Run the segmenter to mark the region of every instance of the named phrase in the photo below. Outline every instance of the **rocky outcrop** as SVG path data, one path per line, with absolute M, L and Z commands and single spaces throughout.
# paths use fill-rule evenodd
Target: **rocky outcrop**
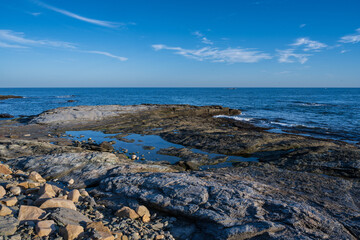
M 15 116 L 5 113 L 1 113 L 0 116 L 0 118 L 12 118 Z
M 14 167 L 28 171 L 36 170 L 44 177 L 47 179 L 59 179 L 66 182 L 71 179 L 75 180 L 75 184 L 71 187 L 85 187 L 94 186 L 98 184 L 100 180 L 110 175 L 118 174 L 122 172 L 170 172 L 175 170 L 169 166 L 165 166 L 153 164 L 145 164 L 135 163 L 129 160 L 119 159 L 116 155 L 111 153 L 91 152 L 85 152 L 81 153 L 68 153 L 54 154 L 25 157 L 20 157 L 6 162 Z
M 8 95 L 0 95 L 0 100 L 3 100 L 17 98 L 24 98 L 22 96 Z
M 261 167 L 252 167 L 245 169 L 236 169 L 216 170 L 212 172 L 182 173 L 147 173 L 127 174 L 103 180 L 100 185 L 102 189 L 148 205 L 160 210 L 176 215 L 180 215 L 193 220 L 202 236 L 207 236 L 213 239 L 253 239 L 287 239 L 306 238 L 355 239 L 360 233 L 359 184 L 334 178 L 305 173 L 295 173 L 290 171 Z
M 87 106 L 67 107 L 54 109 L 46 111 L 33 119 L 30 123 L 43 124 L 53 124 L 76 123 L 83 122 L 96 121 L 117 116 L 123 114 L 132 113 L 136 113 L 140 111 L 148 110 L 153 107 L 141 105 L 131 106 L 109 105 L 105 105 L 103 106 Z

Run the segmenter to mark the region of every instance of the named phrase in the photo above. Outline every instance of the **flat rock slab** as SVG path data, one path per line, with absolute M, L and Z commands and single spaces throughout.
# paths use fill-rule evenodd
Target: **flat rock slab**
M 87 106 L 67 107 L 59 108 L 46 111 L 41 114 L 32 120 L 30 123 L 41 124 L 54 124 L 59 123 L 63 124 L 72 122 L 70 123 L 85 121 L 96 121 L 111 117 L 117 116 L 121 114 L 130 113 L 135 113 L 141 111 L 148 110 L 154 106 L 140 105 L 129 106 L 113 105 L 103 105 L 101 106 Z
M 5 217 L 0 217 L 0 236 L 5 236 L 12 235 L 16 232 L 17 228 L 17 227 L 19 223 L 17 219 L 11 216 L 3 216 Z
M 360 232 L 360 211 L 358 205 L 353 199 L 359 199 L 359 186 L 354 186 L 352 182 L 305 173 L 297 173 L 285 170 L 254 168 L 244 170 L 238 169 L 211 172 L 177 173 L 149 173 L 127 174 L 103 180 L 100 186 L 104 191 L 111 191 L 115 194 L 144 203 L 148 206 L 177 215 L 181 215 L 189 219 L 193 219 L 203 232 L 215 239 L 245 239 L 257 236 L 269 239 L 320 238 L 341 239 L 356 239 Z M 332 186 L 323 186 L 322 182 L 326 182 Z M 276 182 L 282 178 L 284 182 Z M 287 187 L 290 184 L 294 189 Z
M 54 210 L 53 210 L 51 214 L 51 218 L 65 226 L 69 224 L 72 225 L 81 225 L 86 226 L 86 223 L 88 223 L 92 221 L 87 217 L 81 213 L 77 211 L 71 209 L 65 208 L 58 208 Z
M 36 170 L 46 179 L 51 179 L 56 178 L 63 181 L 69 181 L 70 179 L 74 179 L 73 187 L 81 188 L 95 185 L 102 179 L 109 176 L 123 172 L 166 172 L 175 171 L 170 166 L 166 166 L 135 163 L 131 161 L 126 161 L 119 159 L 115 154 L 104 152 L 84 152 L 82 153 L 63 153 L 51 155 L 46 155 L 23 157 L 13 159 L 7 162 L 13 166 L 29 171 Z

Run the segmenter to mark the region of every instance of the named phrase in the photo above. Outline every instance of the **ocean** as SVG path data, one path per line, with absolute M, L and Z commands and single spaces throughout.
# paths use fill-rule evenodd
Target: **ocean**
M 8 113 L 17 117 L 24 115 L 36 115 L 46 110 L 61 107 L 83 105 L 101 105 L 114 104 L 127 105 L 147 103 L 152 104 L 188 104 L 200 106 L 205 105 L 220 105 L 241 110 L 243 114 L 232 117 L 239 121 L 245 121 L 260 126 L 269 128 L 273 132 L 284 132 L 345 141 L 352 143 L 360 143 L 360 88 L 4 88 L 0 89 L 0 95 L 17 95 L 25 97 L 21 99 L 9 99 L 0 101 L 0 113 Z

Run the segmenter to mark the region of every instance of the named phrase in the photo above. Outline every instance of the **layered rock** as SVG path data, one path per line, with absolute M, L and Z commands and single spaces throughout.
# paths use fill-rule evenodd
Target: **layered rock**
M 355 239 L 360 234 L 359 183 L 306 173 L 295 173 L 290 171 L 260 167 L 251 167 L 244 169 L 218 170 L 211 172 L 183 173 L 147 173 L 127 174 L 103 180 L 100 185 L 102 189 L 148 205 L 171 214 L 183 216 L 194 221 L 202 235 L 217 239 L 248 239 L 255 237 L 270 239 L 292 239 L 304 237 L 310 238 Z

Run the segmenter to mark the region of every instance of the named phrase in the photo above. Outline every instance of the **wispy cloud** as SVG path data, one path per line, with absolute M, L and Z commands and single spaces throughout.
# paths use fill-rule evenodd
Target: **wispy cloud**
M 74 44 L 67 42 L 58 41 L 42 40 L 36 40 L 30 39 L 25 37 L 24 33 L 11 31 L 12 30 L 1 30 L 0 28 L 0 38 L 1 40 L 6 42 L 9 44 L 17 43 L 18 44 L 29 46 L 45 46 L 49 47 L 68 48 L 75 48 Z
M 75 46 L 73 43 L 58 41 L 40 40 L 36 40 L 30 39 L 25 37 L 24 33 L 15 32 L 11 30 L 4 30 L 0 29 L 0 48 L 18 48 L 41 47 L 53 47 L 61 49 L 68 49 L 80 52 L 84 52 L 88 53 L 97 54 L 117 59 L 117 60 L 124 61 L 129 60 L 125 57 L 117 56 L 112 54 L 108 52 L 94 50 L 88 51 L 84 51 Z
M 17 45 L 5 43 L 0 41 L 0 47 L 3 48 L 26 48 L 28 47 Z
M 101 51 L 84 51 L 84 52 L 96 54 L 102 55 L 113 58 L 117 59 L 121 61 L 127 61 L 128 59 L 129 58 L 114 55 L 110 53 Z
M 305 24 L 301 24 L 300 23 L 299 28 L 303 28 L 307 25 Z
M 299 38 L 295 41 L 296 42 L 290 45 L 295 46 L 304 46 L 304 51 L 313 51 L 313 50 L 317 51 L 319 50 L 327 47 L 327 45 L 323 43 L 317 41 L 311 40 L 308 38 Z
M 175 54 L 182 55 L 182 56 L 200 61 L 208 60 L 213 62 L 236 63 L 252 63 L 257 62 L 261 60 L 267 59 L 271 59 L 270 55 L 253 49 L 231 48 L 223 49 L 223 50 L 213 47 L 206 47 L 199 49 L 186 49 L 179 47 L 171 47 L 161 44 L 152 45 L 154 50 L 171 50 L 175 52 Z
M 41 12 L 29 12 L 30 15 L 37 16 L 41 15 Z
M 293 52 L 296 50 L 292 49 L 287 49 L 285 50 L 277 50 L 278 54 L 279 57 L 278 62 L 283 63 L 289 63 L 298 62 L 302 64 L 306 63 L 308 61 L 308 57 L 312 55 L 310 54 L 301 54 Z
M 354 34 L 348 35 L 341 37 L 341 40 L 340 38 L 339 42 L 346 43 L 359 43 L 360 41 L 360 28 L 358 28 L 357 30 L 356 28 L 356 33 Z
M 194 35 L 201 39 L 202 43 L 206 44 L 211 45 L 214 43 L 203 35 L 205 34 L 203 34 L 198 31 L 196 31 L 192 34 Z
M 71 12 L 66 10 L 62 9 L 49 5 L 37 0 L 34 0 L 34 2 L 43 7 L 48 9 L 59 13 L 75 19 L 93 24 L 105 27 L 114 28 L 125 25 L 124 23 L 119 23 L 107 21 L 99 20 L 85 17 Z

